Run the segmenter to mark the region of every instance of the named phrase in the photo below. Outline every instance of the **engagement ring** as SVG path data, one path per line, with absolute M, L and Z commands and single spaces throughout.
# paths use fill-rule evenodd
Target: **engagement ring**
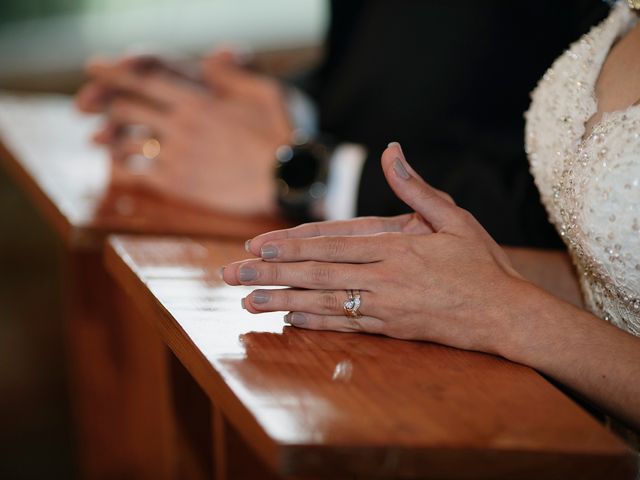
M 357 318 L 361 316 L 359 309 L 361 305 L 361 296 L 359 290 L 347 290 L 348 299 L 343 303 L 343 307 L 345 315 L 350 318 Z

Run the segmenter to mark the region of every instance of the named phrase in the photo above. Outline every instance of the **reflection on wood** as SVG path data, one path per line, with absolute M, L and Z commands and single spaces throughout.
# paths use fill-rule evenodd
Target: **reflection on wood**
M 239 244 L 180 240 L 113 237 L 105 254 L 108 268 L 160 331 L 161 335 L 218 408 L 268 466 L 283 475 L 310 475 L 331 478 L 342 475 L 415 476 L 438 478 L 632 478 L 635 458 L 620 442 L 534 371 L 492 356 L 418 342 L 408 342 L 375 336 L 306 331 L 283 326 L 281 314 L 252 315 L 240 309 L 240 299 L 250 290 L 224 286 L 217 273 L 221 265 L 248 256 Z
M 245 238 L 280 225 L 272 219 L 244 219 L 207 211 L 170 201 L 158 194 L 111 183 L 109 159 L 102 150 L 91 145 L 89 139 L 99 120 L 83 116 L 75 111 L 70 97 L 49 95 L 31 96 L 0 95 L 0 160 L 60 237 L 62 266 L 67 275 L 63 293 L 67 305 L 66 320 L 73 403 L 79 450 L 81 476 L 88 478 L 175 478 L 176 471 L 189 471 L 192 463 L 187 457 L 183 470 L 181 452 L 176 453 L 176 437 L 184 433 L 175 429 L 170 416 L 166 348 L 147 323 L 139 321 L 137 310 L 112 283 L 101 262 L 104 237 L 110 232 L 161 233 L 180 235 L 210 235 Z
M 96 118 L 87 117 L 75 111 L 71 97 L 49 95 L 27 96 L 6 96 L 0 96 L 0 157 L 16 179 L 30 195 L 67 243 L 72 246 L 97 248 L 105 235 L 114 232 L 234 237 L 248 238 L 262 232 L 281 227 L 282 223 L 272 218 L 245 218 L 201 209 L 169 200 L 155 192 L 110 183 L 110 167 L 106 152 L 90 143 L 91 136 L 98 124 Z

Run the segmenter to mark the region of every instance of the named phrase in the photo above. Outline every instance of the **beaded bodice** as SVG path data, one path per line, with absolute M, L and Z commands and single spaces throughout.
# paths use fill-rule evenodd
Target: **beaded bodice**
M 570 47 L 545 74 L 532 95 L 532 105 L 527 113 L 526 146 L 533 175 L 548 213 L 570 251 L 577 269 L 586 306 L 596 315 L 636 335 L 640 335 L 640 104 L 621 111 L 606 114 L 585 139 L 585 123 L 598 111 L 594 90 L 600 71 L 612 45 L 634 25 L 638 18 L 624 5 L 618 4 L 606 20 Z

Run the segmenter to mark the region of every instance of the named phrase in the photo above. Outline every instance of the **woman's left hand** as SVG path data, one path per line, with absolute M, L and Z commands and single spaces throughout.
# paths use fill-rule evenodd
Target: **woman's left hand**
M 468 212 L 456 206 L 427 184 L 408 166 L 399 145 L 391 145 L 382 155 L 382 165 L 388 181 L 398 196 L 416 211 L 430 227 L 431 232 L 422 234 L 396 232 L 353 236 L 320 236 L 304 238 L 276 238 L 261 244 L 262 258 L 233 263 L 224 269 L 223 278 L 230 285 L 280 285 L 294 288 L 274 290 L 255 290 L 243 300 L 243 305 L 249 312 L 290 311 L 285 320 L 294 326 L 311 329 L 377 333 L 397 338 L 433 341 L 461 348 L 497 353 L 496 340 L 514 318 L 505 313 L 505 305 L 531 293 L 532 286 L 515 271 L 504 252 Z M 343 306 L 348 297 L 347 290 L 359 290 L 361 295 L 360 317 L 346 316 Z

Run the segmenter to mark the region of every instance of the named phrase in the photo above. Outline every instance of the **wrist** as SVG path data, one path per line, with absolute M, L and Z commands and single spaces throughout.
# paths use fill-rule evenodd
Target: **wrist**
M 599 323 L 597 318 L 581 309 L 551 294 L 529 282 L 523 280 L 509 302 L 510 307 L 504 311 L 504 337 L 495 339 L 494 350 L 497 354 L 512 361 L 527 365 L 533 368 L 544 370 L 548 359 L 557 358 L 565 350 L 570 339 L 578 333 L 592 330 L 594 321 Z
M 278 148 L 276 155 L 277 162 L 275 170 L 275 176 L 277 191 L 275 197 L 281 214 L 289 220 L 300 223 L 323 219 L 325 214 L 322 210 L 327 189 L 327 178 L 328 166 L 331 148 L 330 144 L 317 141 L 309 141 L 301 144 L 285 145 Z

